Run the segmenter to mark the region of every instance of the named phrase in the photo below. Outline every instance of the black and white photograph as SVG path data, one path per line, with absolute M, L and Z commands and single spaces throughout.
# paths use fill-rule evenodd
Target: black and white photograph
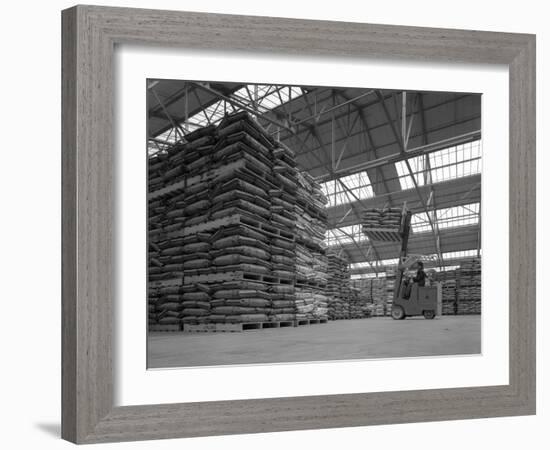
M 482 243 L 481 228 L 482 125 L 480 93 L 422 91 L 355 87 L 275 85 L 266 82 L 147 79 L 147 297 L 147 364 L 150 369 L 186 367 L 331 361 L 481 354 L 481 267 Z
M 109 449 L 261 450 L 333 450 L 342 447 L 411 450 L 541 449 L 549 446 L 550 392 L 544 370 L 550 362 L 544 279 L 548 272 L 550 183 L 549 131 L 550 31 L 544 2 L 529 0 L 495 10 L 494 3 L 466 0 L 455 7 L 431 0 L 382 2 L 204 1 L 105 0 L 96 4 L 33 1 L 5 3 L 1 30 L 5 65 L 2 76 L 5 136 L 19 138 L 3 151 L 3 296 L 8 314 L 2 324 L 4 449 L 66 450 L 69 445 L 92 445 L 94 450 Z

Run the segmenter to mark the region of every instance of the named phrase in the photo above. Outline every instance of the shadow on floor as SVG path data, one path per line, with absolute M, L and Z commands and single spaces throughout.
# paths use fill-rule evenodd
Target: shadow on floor
M 48 434 L 53 437 L 60 438 L 61 436 L 61 424 L 59 423 L 39 423 L 35 425 L 37 426 L 36 427 L 45 433 Z

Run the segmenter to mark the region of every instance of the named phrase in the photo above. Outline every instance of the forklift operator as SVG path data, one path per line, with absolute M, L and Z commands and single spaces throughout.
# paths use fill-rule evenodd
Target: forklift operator
M 424 267 L 423 262 L 419 261 L 418 262 L 418 269 L 415 277 L 413 277 L 412 281 L 416 283 L 421 287 L 425 286 L 426 280 L 426 274 L 424 271 Z

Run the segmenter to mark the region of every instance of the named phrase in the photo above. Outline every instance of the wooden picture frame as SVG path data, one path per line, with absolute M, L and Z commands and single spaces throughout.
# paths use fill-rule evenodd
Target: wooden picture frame
M 358 426 L 380 424 L 535 414 L 535 35 L 335 22 L 88 6 L 76 6 L 62 12 L 62 176 L 62 235 L 62 438 L 77 443 L 87 443 Z M 113 232 L 113 151 L 113 53 L 116 45 L 125 43 L 201 49 L 219 49 L 317 55 L 331 57 L 377 57 L 427 61 L 505 64 L 509 67 L 510 103 L 510 175 L 509 384 L 498 386 L 334 395 L 113 407 L 112 322 L 114 293 Z

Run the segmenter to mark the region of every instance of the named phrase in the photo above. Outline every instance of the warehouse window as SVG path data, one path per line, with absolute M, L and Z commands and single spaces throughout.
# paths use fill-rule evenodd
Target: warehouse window
M 375 263 L 379 266 L 388 266 L 397 265 L 397 264 L 399 260 L 398 258 L 394 258 L 390 259 L 387 259 L 378 261 Z
M 482 149 L 481 140 L 474 141 L 451 147 L 432 153 L 408 159 L 414 179 L 419 186 L 440 182 L 481 173 L 481 157 Z M 409 189 L 414 188 L 414 184 L 405 161 L 400 161 L 395 164 L 398 173 L 401 189 Z
M 350 203 L 358 199 L 360 200 L 369 198 L 374 195 L 370 180 L 366 171 L 356 173 L 323 183 L 321 183 L 321 187 L 328 200 L 327 206 L 330 207 Z
M 354 274 L 351 275 L 351 279 L 365 279 L 378 278 L 382 278 L 386 277 L 386 273 L 384 271 L 383 273 L 369 272 L 370 273 Z
M 417 213 L 412 215 L 411 220 L 411 226 L 414 233 L 429 231 L 431 230 L 431 226 L 430 226 L 427 214 L 424 212 L 420 212 L 422 213 Z
M 363 242 L 369 239 L 362 233 L 362 226 L 358 224 L 344 227 L 340 227 L 327 230 L 325 242 L 326 242 L 327 246 L 336 246 L 348 243 L 359 242 Z
M 479 215 L 480 203 L 473 203 L 470 204 L 439 209 L 435 211 L 435 215 L 434 226 L 436 222 L 440 230 L 442 229 L 470 225 L 475 225 L 479 223 Z M 431 231 L 431 227 L 426 212 L 422 212 L 413 215 L 411 219 L 411 224 L 414 232 L 418 233 L 421 232 Z M 432 212 L 429 213 L 434 217 Z
M 398 261 L 398 258 L 394 258 L 392 259 L 388 259 L 384 260 L 367 262 L 368 261 L 359 262 L 350 264 L 350 269 L 356 269 L 369 268 L 372 266 L 371 265 L 376 267 L 387 266 L 397 265 Z
M 444 260 L 456 259 L 472 257 L 476 257 L 478 256 L 478 252 L 475 248 L 471 250 L 449 252 L 443 253 L 442 256 Z
M 376 265 L 375 264 L 374 260 L 373 262 L 362 261 L 364 262 L 360 262 L 352 263 L 350 265 L 350 269 L 358 269 L 371 267 L 371 263 L 372 265 Z
M 411 169 L 410 171 L 405 161 L 400 161 L 395 164 L 402 190 L 414 188 L 414 182 L 410 175 L 411 170 L 413 174 L 418 186 L 424 185 L 426 180 L 427 168 L 426 160 L 425 156 L 418 156 L 420 157 L 409 158 L 408 161 Z

